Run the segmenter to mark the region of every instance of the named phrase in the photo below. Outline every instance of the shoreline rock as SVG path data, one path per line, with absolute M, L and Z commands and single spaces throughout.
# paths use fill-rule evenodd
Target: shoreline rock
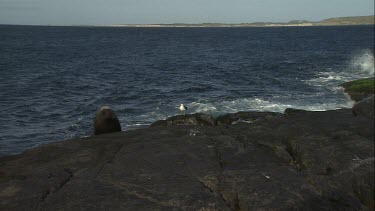
M 343 109 L 317 112 L 294 109 L 286 109 L 284 113 L 262 112 L 242 112 L 222 115 L 215 119 L 209 115 L 201 113 L 175 116 L 164 120 L 157 121 L 147 128 L 70 140 L 53 143 L 27 150 L 20 154 L 0 157 L 0 210 L 197 210 L 374 210 L 374 122 L 368 115 L 369 101 L 355 103 L 354 109 Z
M 171 117 L 170 117 L 165 120 L 159 120 L 150 125 L 150 127 L 166 126 L 175 125 L 198 125 L 215 126 L 215 119 L 210 115 L 202 113 L 196 113 L 194 114 L 179 115 Z
M 371 118 L 375 119 L 374 108 L 374 95 L 372 95 L 372 96 L 354 104 L 353 108 L 352 109 L 354 116 L 361 115 Z
M 255 112 L 243 112 L 225 115 L 215 120 L 201 114 L 171 117 L 148 128 L 64 141 L 50 144 L 26 151 L 18 155 L 0 157 L 0 210 L 98 210 L 102 209 L 115 210 L 246 210 L 269 209 L 302 210 L 374 210 L 374 120 L 361 116 L 353 117 L 351 109 L 317 112 L 289 109 L 283 114 Z
M 361 115 L 370 118 L 374 119 L 375 118 L 374 109 L 374 78 L 367 78 L 365 79 L 361 79 L 344 83 L 344 84 L 339 85 L 344 88 L 344 92 L 345 92 L 349 95 L 352 100 L 356 102 L 352 108 L 353 115 L 358 116 L 356 115 Z
M 360 79 L 341 84 L 340 86 L 344 88 L 344 92 L 348 94 L 353 101 L 358 102 L 368 98 L 374 95 L 374 77 L 370 78 Z

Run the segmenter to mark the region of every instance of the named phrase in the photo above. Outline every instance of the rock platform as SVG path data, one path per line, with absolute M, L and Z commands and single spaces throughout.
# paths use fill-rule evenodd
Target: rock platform
M 148 128 L 102 135 L 58 142 L 25 151 L 24 153 L 0 158 L 0 210 L 238 210 L 374 210 L 374 120 L 360 115 L 354 117 L 351 109 L 317 112 L 289 109 L 284 114 L 255 112 L 244 112 L 223 116 L 213 120 L 202 114 L 172 117 L 172 119 L 158 122 Z

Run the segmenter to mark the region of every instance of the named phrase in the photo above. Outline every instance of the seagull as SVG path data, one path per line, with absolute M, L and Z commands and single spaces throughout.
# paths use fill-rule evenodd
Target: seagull
M 182 104 L 180 104 L 180 108 L 179 106 L 180 112 L 185 114 L 185 112 L 187 109 L 187 107 Z

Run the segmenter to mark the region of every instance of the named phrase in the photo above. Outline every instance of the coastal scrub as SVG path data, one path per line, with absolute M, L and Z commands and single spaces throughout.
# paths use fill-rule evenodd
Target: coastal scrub
M 342 84 L 342 87 L 344 87 L 345 91 L 346 92 L 351 96 L 353 100 L 358 101 L 357 96 L 362 96 L 361 98 L 366 97 L 364 96 L 369 96 L 374 94 L 374 78 L 367 78 L 365 79 L 361 79 L 349 82 Z

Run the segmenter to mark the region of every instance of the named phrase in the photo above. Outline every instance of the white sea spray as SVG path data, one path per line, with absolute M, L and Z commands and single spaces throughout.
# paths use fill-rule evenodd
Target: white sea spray
M 369 77 L 374 76 L 374 55 L 373 51 L 369 50 L 370 49 L 365 49 L 358 53 L 353 55 L 351 62 L 351 69 L 353 73 L 360 74 L 361 76 L 365 76 Z

